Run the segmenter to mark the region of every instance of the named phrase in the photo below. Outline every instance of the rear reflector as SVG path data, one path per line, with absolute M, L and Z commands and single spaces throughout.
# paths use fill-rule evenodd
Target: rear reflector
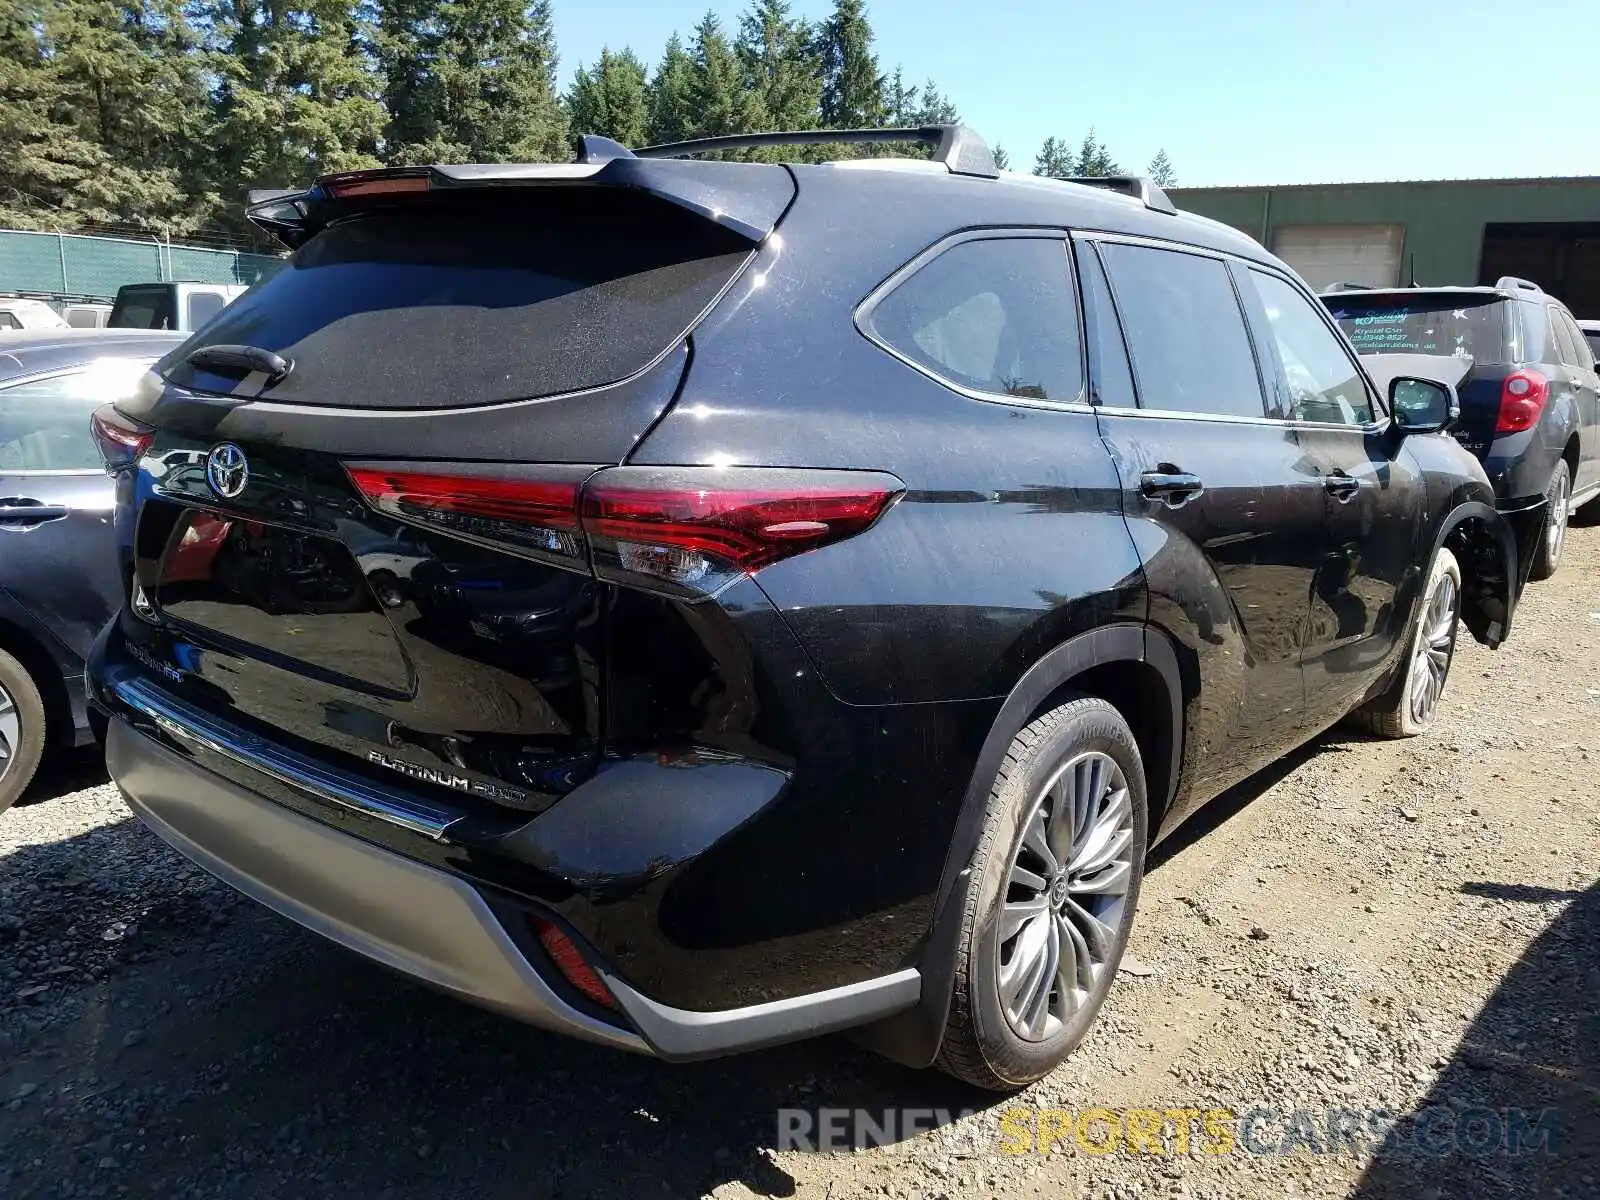
M 1496 434 L 1522 432 L 1536 425 L 1548 400 L 1550 383 L 1542 373 L 1532 370 L 1519 370 L 1507 376 L 1503 384 L 1498 415 L 1495 430 Z
M 617 1002 L 601 979 L 587 962 L 574 942 L 556 924 L 534 917 L 529 917 L 541 945 L 559 971 L 578 992 L 595 1003 L 615 1010 Z
M 570 556 L 579 556 L 577 504 L 580 480 L 523 479 L 383 469 L 369 466 L 346 466 L 351 481 L 371 506 L 386 514 L 473 537 Z
M 91 416 L 91 431 L 108 473 L 115 474 L 132 466 L 149 448 L 154 438 L 154 431 L 124 416 L 110 403 L 97 408 Z

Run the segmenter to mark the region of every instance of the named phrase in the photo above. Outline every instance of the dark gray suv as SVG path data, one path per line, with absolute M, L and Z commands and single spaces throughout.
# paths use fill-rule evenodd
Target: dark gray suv
M 1549 578 L 1559 566 L 1569 515 L 1600 497 L 1600 388 L 1590 347 L 1565 305 L 1526 280 L 1505 276 L 1492 287 L 1441 287 L 1329 292 L 1323 299 L 1375 374 L 1392 355 L 1401 370 L 1437 377 L 1458 387 L 1462 411 L 1454 436 L 1484 463 L 1502 512 L 1525 515 L 1541 507 L 1548 513 L 1542 521 L 1523 520 L 1520 525 L 1540 540 L 1533 548 L 1531 579 Z M 1414 356 L 1425 356 L 1432 363 L 1419 365 Z

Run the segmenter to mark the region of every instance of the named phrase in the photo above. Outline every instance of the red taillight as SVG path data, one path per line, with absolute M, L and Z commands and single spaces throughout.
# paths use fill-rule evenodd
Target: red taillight
M 385 194 L 425 192 L 430 189 L 430 179 L 425 171 L 408 174 L 397 174 L 386 171 L 359 171 L 323 177 L 318 183 L 333 198 L 346 199 Z
M 113 474 L 131 467 L 149 448 L 154 438 L 154 431 L 124 416 L 112 405 L 106 404 L 95 410 L 91 417 L 91 430 L 107 471 Z
M 583 527 L 586 533 L 645 551 L 658 549 L 705 557 L 736 571 L 753 572 L 782 559 L 862 532 L 873 524 L 902 489 L 897 482 L 881 476 L 826 482 L 824 472 L 785 488 L 739 486 L 739 470 L 676 473 L 680 478 L 663 480 L 671 486 L 655 484 L 648 469 L 624 468 L 600 474 L 583 492 Z M 635 482 L 628 477 L 637 469 L 644 476 Z
M 577 505 L 581 478 L 549 479 L 385 469 L 370 465 L 346 465 L 348 476 L 370 505 L 384 513 L 466 535 L 571 556 L 579 555 Z
M 1519 370 L 1507 376 L 1504 382 L 1495 430 L 1497 434 L 1522 432 L 1536 425 L 1548 400 L 1549 394 L 1549 381 L 1543 374 L 1534 370 Z
M 598 470 L 566 467 L 451 467 L 425 471 L 419 464 L 390 467 L 377 463 L 346 464 L 349 478 L 371 506 L 392 516 L 501 546 L 583 557 L 583 534 L 594 544 L 600 569 L 654 577 L 677 585 L 703 587 L 859 533 L 871 526 L 905 489 L 895 476 L 874 472 L 746 468 L 623 467 Z
M 540 943 L 558 970 L 577 991 L 593 1002 L 608 1008 L 617 1008 L 617 1002 L 593 968 L 589 965 L 576 945 L 557 925 L 541 919 L 529 917 Z

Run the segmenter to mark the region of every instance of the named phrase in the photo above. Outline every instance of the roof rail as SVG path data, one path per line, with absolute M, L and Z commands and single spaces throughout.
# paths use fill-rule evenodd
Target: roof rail
M 575 139 L 577 152 L 574 162 L 586 164 L 599 164 L 619 158 L 631 158 L 636 157 L 630 149 L 609 137 L 593 134 L 580 134 Z
M 1542 293 L 1543 289 L 1537 284 L 1526 279 L 1509 275 L 1499 277 L 1495 285 L 1496 290 L 1515 291 L 1529 291 Z
M 1102 177 L 1067 177 L 1065 182 L 1111 190 L 1140 200 L 1147 208 L 1171 215 L 1177 215 L 1176 207 L 1160 186 L 1148 177 L 1138 176 L 1106 176 Z
M 967 125 L 943 124 L 911 128 L 887 128 L 766 132 L 709 137 L 636 149 L 633 153 L 636 157 L 669 158 L 723 150 L 752 148 L 777 145 L 922 143 L 934 147 L 933 160 L 942 163 L 953 173 L 985 178 L 999 178 L 992 152 L 980 136 Z

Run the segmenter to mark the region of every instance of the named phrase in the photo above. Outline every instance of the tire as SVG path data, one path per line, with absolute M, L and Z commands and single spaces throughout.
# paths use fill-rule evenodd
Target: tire
M 1547 512 L 1530 572 L 1530 581 L 1541 581 L 1551 578 L 1558 569 L 1564 545 L 1569 519 L 1567 508 L 1571 492 L 1570 468 L 1564 459 L 1557 463 L 1545 492 Z
M 4 812 L 22 795 L 36 772 L 43 755 L 46 733 L 45 709 L 38 688 L 24 666 L 4 650 L 0 650 L 0 812 Z
M 1454 650 L 1459 626 L 1461 579 L 1458 563 L 1450 550 L 1440 547 L 1434 558 L 1406 645 L 1406 657 L 1391 686 L 1380 697 L 1352 713 L 1348 722 L 1380 738 L 1395 739 L 1417 736 L 1435 725 Z M 1421 706 L 1413 702 L 1420 672 L 1430 670 L 1428 662 L 1442 668 L 1428 694 L 1432 700 Z M 1449 619 L 1436 606 L 1444 603 L 1440 591 L 1448 585 Z
M 1011 1092 L 1034 1082 L 1061 1064 L 1083 1039 L 1113 983 L 1131 928 L 1143 871 L 1148 825 L 1146 780 L 1137 744 L 1125 720 L 1114 707 L 1096 697 L 1075 697 L 1034 720 L 1014 737 L 992 787 L 980 840 L 967 873 L 951 1006 L 938 1061 L 939 1069 L 979 1088 Z M 1082 822 L 1089 830 L 1064 839 L 1065 826 L 1050 827 L 1049 815 L 1079 811 L 1064 801 L 1069 794 L 1093 799 L 1095 820 Z M 1034 848 L 1042 843 L 1062 869 L 1046 876 L 1045 858 Z M 1066 974 L 1061 956 L 1070 949 L 1082 970 Z M 1047 982 L 1030 988 L 1026 962 L 1040 965 L 1034 977 Z M 1018 869 L 1045 885 L 1041 889 L 1019 881 Z M 1023 827 L 1041 813 L 1035 838 Z M 1097 893 L 1088 889 L 1114 885 L 1124 890 Z M 1002 917 L 1019 925 L 1002 930 Z M 1001 995 L 1006 987 L 1013 1013 Z M 1094 947 L 1087 936 L 1098 927 Z M 1042 905 L 1024 920 L 1023 912 Z

